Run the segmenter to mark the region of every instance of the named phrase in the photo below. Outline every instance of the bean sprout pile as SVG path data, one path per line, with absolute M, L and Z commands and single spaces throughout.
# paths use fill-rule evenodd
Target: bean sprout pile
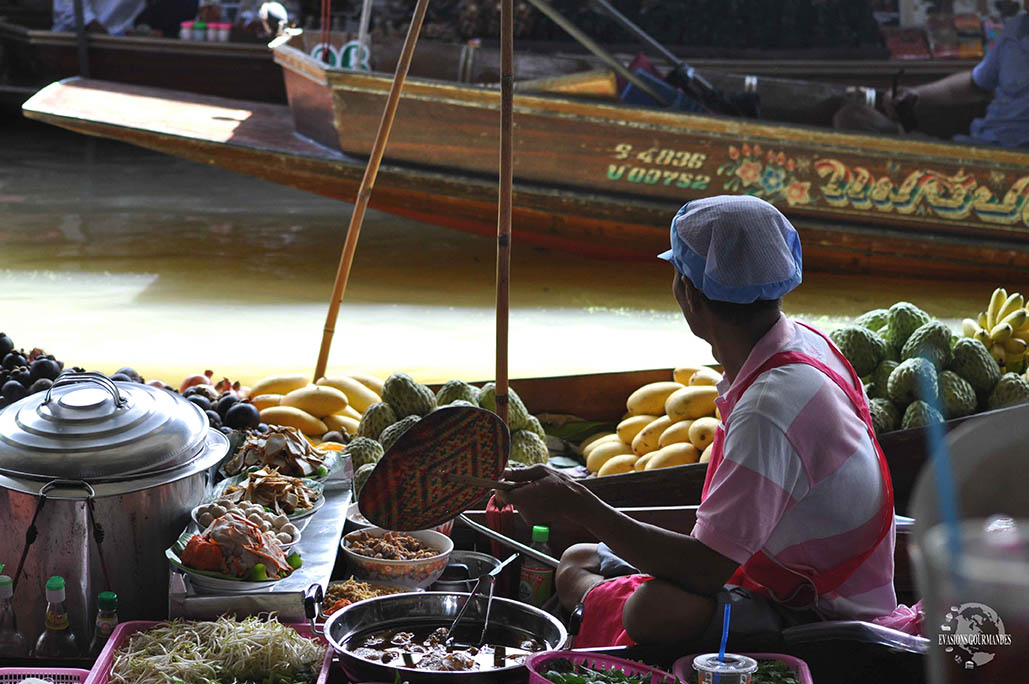
M 175 620 L 161 623 L 148 630 L 134 634 L 116 650 L 108 682 L 112 684 L 240 684 L 258 681 L 262 684 L 292 684 L 316 681 L 327 648 L 314 640 L 300 636 L 295 630 L 272 619 L 264 620 L 254 617 L 239 621 L 224 617 L 215 621 L 193 622 Z

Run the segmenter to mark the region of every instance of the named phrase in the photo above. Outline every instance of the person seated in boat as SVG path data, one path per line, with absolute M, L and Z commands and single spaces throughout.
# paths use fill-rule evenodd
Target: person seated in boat
M 974 69 L 962 71 L 933 82 L 897 91 L 896 95 L 885 99 L 882 103 L 884 114 L 863 105 L 851 104 L 838 111 L 834 124 L 838 128 L 902 134 L 901 111 L 912 111 L 917 104 L 935 107 L 943 107 L 990 101 L 983 117 L 972 121 L 968 135 L 958 135 L 953 139 L 958 142 L 991 144 L 1014 148 L 1029 147 L 1029 15 L 1024 11 L 1008 20 L 995 45 Z M 1024 5 L 1029 9 L 1029 0 Z
M 885 460 L 875 438 L 861 381 L 847 360 L 824 334 L 781 313 L 781 298 L 802 281 L 801 243 L 795 228 L 773 205 L 752 196 L 718 196 L 689 202 L 673 217 L 670 250 L 658 256 L 674 265 L 673 293 L 692 332 L 708 342 L 725 373 L 718 385 L 719 425 L 695 524 L 689 535 L 641 523 L 614 509 L 567 475 L 541 465 L 504 473 L 522 486 L 496 495 L 513 506 L 529 523 L 582 526 L 602 543 L 573 545 L 564 552 L 555 579 L 561 603 L 569 609 L 583 603 L 582 624 L 576 647 L 704 641 L 717 647 L 724 605 L 731 602 L 733 636 L 775 633 L 791 625 L 823 619 L 871 619 L 889 615 L 898 607 L 893 584 L 895 530 L 892 488 Z
M 83 19 L 85 31 L 95 33 L 104 33 L 114 35 L 123 35 L 133 27 L 137 18 L 147 6 L 147 0 L 83 0 Z M 54 0 L 52 8 L 53 16 L 52 31 L 76 31 L 74 0 Z

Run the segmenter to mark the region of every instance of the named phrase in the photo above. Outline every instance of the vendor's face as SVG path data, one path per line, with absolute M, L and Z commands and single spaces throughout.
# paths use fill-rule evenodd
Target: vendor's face
M 689 290 L 691 286 L 686 277 L 675 270 L 673 277 L 673 293 L 687 323 L 695 335 L 703 337 L 703 331 L 701 330 L 700 319 L 695 308 L 694 302 L 690 295 Z

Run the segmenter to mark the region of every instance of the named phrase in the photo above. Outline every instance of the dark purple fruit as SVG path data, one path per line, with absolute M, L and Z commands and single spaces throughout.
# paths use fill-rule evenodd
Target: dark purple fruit
M 257 425 L 256 429 L 260 433 L 267 433 L 270 431 L 270 427 L 265 423 L 262 422 Z
M 133 382 L 132 378 L 122 373 L 118 372 L 110 376 L 110 380 L 118 382 Z
M 0 393 L 7 399 L 13 402 L 25 397 L 28 393 L 26 386 L 15 380 L 8 380 L 0 389 Z
M 19 352 L 12 351 L 3 356 L 2 362 L 0 364 L 4 368 L 11 370 L 17 367 L 26 365 L 27 361 L 24 355 Z
M 9 379 L 14 380 L 19 382 L 27 388 L 31 385 L 34 380 L 31 375 L 30 370 L 26 367 L 20 367 L 13 370 L 10 374 Z
M 46 378 L 38 378 L 29 386 L 28 393 L 32 394 L 49 389 L 53 385 L 53 380 Z
M 211 402 L 206 397 L 201 394 L 192 394 L 187 397 L 187 400 L 198 406 L 201 410 L 205 411 L 212 410 Z
M 344 437 L 339 431 L 331 431 L 324 434 L 322 438 L 322 442 L 333 442 L 343 444 L 347 443 Z
M 209 420 L 210 426 L 216 429 L 222 427 L 222 420 L 220 415 L 216 411 L 212 410 L 207 410 L 205 412 Z
M 233 429 L 227 426 L 220 426 L 222 427 L 218 428 L 223 434 L 227 435 L 231 435 L 233 431 Z
M 127 367 L 118 370 L 117 373 L 125 375 L 129 377 L 131 381 L 142 384 L 144 383 L 143 379 L 138 372 L 131 368 Z
M 215 405 L 216 411 L 224 418 L 228 410 L 234 405 L 240 401 L 238 396 L 231 394 L 225 394 L 219 398 Z
M 226 412 L 224 420 L 224 424 L 229 427 L 241 430 L 251 428 L 255 428 L 261 423 L 259 411 L 254 405 L 249 402 L 240 401 L 231 406 Z
M 4 333 L 0 332 L 0 358 L 1 358 L 14 350 L 15 346 L 11 338 Z
M 38 358 L 30 364 L 29 369 L 33 380 L 37 380 L 43 378 L 53 380 L 60 374 L 61 369 L 57 362 L 48 358 Z

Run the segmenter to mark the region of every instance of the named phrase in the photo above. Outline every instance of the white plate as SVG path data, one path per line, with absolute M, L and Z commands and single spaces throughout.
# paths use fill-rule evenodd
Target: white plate
M 303 520 L 303 525 L 298 521 L 289 521 L 298 529 L 298 534 L 291 543 L 287 544 L 280 543 L 281 548 L 288 553 L 290 549 L 300 542 L 303 529 L 309 521 L 309 518 Z M 199 508 L 209 505 L 209 503 L 203 503 L 191 509 L 191 520 L 199 531 L 203 532 L 206 528 L 198 522 L 197 515 Z

